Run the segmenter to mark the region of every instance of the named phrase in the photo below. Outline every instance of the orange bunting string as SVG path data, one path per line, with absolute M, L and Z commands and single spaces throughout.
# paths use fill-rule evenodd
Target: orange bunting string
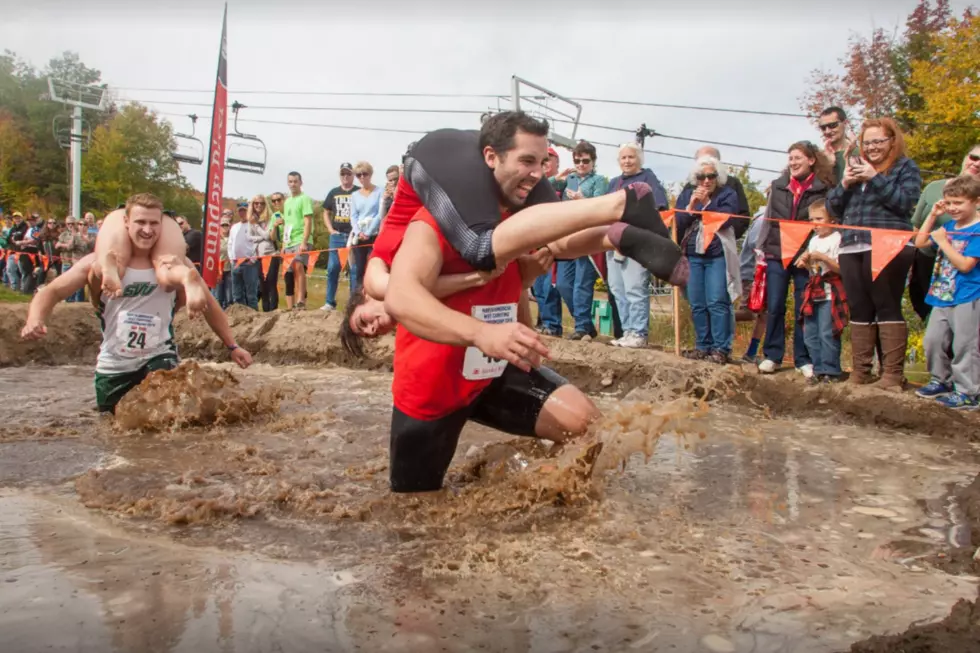
M 812 229 L 812 225 L 807 222 L 779 222 L 780 237 L 781 243 L 781 255 L 783 267 L 788 268 L 792 261 L 803 245 Z
M 313 274 L 316 262 L 317 262 L 320 252 L 318 251 L 314 251 L 309 253 L 309 259 L 307 265 L 307 274 Z
M 883 270 L 907 245 L 914 232 L 893 230 L 873 229 L 871 233 L 871 265 L 872 279 L 875 280 Z

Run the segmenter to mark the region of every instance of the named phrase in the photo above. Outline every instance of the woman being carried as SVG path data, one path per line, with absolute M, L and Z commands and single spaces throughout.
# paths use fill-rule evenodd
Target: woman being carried
M 188 314 L 192 318 L 206 311 L 210 291 L 198 271 L 185 263 L 187 248 L 182 231 L 173 218 L 165 215 L 162 221 L 162 229 L 159 239 L 150 253 L 158 284 L 173 288 L 181 285 L 186 292 Z M 107 214 L 96 239 L 95 249 L 96 261 L 93 265 L 92 274 L 102 279 L 102 292 L 111 298 L 121 297 L 123 292 L 121 282 L 132 254 L 132 244 L 127 232 L 126 222 L 127 218 L 125 209 L 118 209 Z

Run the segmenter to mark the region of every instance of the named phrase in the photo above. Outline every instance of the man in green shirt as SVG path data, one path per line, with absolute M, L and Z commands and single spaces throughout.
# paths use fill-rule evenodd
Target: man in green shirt
M 302 192 L 302 178 L 300 173 L 293 171 L 288 174 L 287 181 L 291 196 L 284 202 L 283 215 L 284 224 L 283 239 L 284 254 L 297 254 L 285 274 L 285 289 L 287 309 L 305 309 L 307 291 L 306 284 L 306 266 L 308 262 L 308 252 L 312 239 L 312 231 L 314 211 L 312 199 Z

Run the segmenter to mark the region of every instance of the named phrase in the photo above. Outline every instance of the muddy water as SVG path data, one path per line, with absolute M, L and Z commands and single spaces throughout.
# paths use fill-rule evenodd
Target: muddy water
M 773 421 L 716 407 L 688 424 L 678 411 L 643 417 L 664 427 L 664 436 L 651 441 L 650 460 L 639 454 L 607 474 L 589 496 L 538 497 L 511 476 L 501 482 L 521 497 L 511 502 L 470 473 L 488 445 L 505 439 L 482 427 L 467 427 L 444 497 L 396 499 L 386 493 L 386 451 L 390 376 L 370 372 L 258 366 L 240 376 L 244 393 L 285 386 L 287 395 L 275 412 L 256 414 L 250 423 L 164 429 L 153 433 L 120 432 L 94 416 L 89 368 L 0 369 L 0 487 L 0 644 L 0 651 L 470 651 L 838 651 L 871 634 L 903 630 L 909 622 L 939 619 L 957 599 L 977 594 L 971 578 L 947 576 L 918 562 L 941 547 L 969 542 L 952 491 L 975 474 L 978 453 L 965 445 L 813 421 Z M 537 446 L 493 446 L 495 460 L 538 468 L 549 461 Z M 608 413 L 623 406 L 615 397 L 597 398 Z

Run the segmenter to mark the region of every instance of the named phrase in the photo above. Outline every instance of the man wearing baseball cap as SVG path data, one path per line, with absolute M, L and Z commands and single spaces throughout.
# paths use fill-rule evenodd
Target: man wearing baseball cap
M 320 309 L 327 312 L 336 309 L 336 296 L 341 270 L 340 256 L 336 250 L 345 247 L 351 230 L 351 210 L 352 194 L 360 189 L 354 182 L 353 166 L 348 161 L 340 165 L 340 185 L 330 190 L 323 203 L 323 220 L 329 235 L 329 254 L 327 268 L 327 287 L 325 303 Z

